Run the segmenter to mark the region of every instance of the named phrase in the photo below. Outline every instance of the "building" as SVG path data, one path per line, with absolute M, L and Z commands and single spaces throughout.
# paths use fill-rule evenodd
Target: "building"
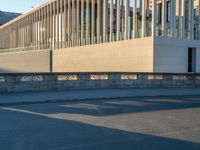
M 0 26 L 15 18 L 19 16 L 20 15 L 22 15 L 18 13 L 6 12 L 0 11 Z
M 45 3 L 25 14 L 24 14 L 0 27 L 0 72 L 99 72 L 116 72 L 120 71 L 129 72 L 175 72 L 179 73 L 192 72 L 200 72 L 200 26 L 199 1 L 189 0 L 100 0 L 50 0 Z

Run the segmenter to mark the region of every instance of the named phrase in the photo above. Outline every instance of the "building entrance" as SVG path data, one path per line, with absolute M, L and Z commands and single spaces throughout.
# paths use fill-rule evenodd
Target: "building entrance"
M 188 72 L 196 72 L 196 48 L 188 48 Z

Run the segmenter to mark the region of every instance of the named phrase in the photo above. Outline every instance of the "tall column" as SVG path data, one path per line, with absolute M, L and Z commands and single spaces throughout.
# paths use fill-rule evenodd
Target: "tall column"
M 49 11 L 50 15 L 50 22 L 49 26 L 50 30 L 49 33 L 50 31 L 50 48 L 52 51 L 52 36 L 53 32 L 52 31 L 53 27 L 52 29 L 53 19 L 52 12 L 53 12 L 52 8 L 52 4 L 50 4 L 49 8 L 50 6 L 50 13 Z
M 43 17 L 43 44 L 42 49 L 44 49 L 44 45 L 46 44 L 46 16 L 45 11 L 46 13 L 46 7 L 42 8 L 43 10 L 43 15 L 42 13 Z
M 75 0 L 70 1 L 72 2 L 71 13 L 71 15 L 72 19 L 71 17 L 72 21 L 71 25 L 72 31 L 72 44 L 74 47 L 74 42 L 75 28 L 75 9 L 74 11 L 75 7 Z
M 143 39 L 146 35 L 146 0 L 142 0 L 142 37 Z
M 86 0 L 86 44 L 90 43 L 89 42 L 89 14 L 90 16 L 89 11 L 89 0 Z
M 45 10 L 46 16 L 46 45 L 50 44 L 49 43 L 49 23 L 50 25 L 49 20 L 49 5 L 46 5 L 46 12 Z M 47 49 L 47 46 L 46 47 Z
M 107 16 L 108 2 L 107 0 L 103 0 L 103 42 L 106 42 L 107 30 Z
M 81 41 L 85 40 L 84 39 L 84 0 L 81 0 Z
M 46 29 L 47 27 L 46 32 L 46 43 L 47 45 L 46 48 L 49 44 L 49 24 L 50 26 L 49 19 L 49 14 L 50 16 L 49 11 L 49 5 L 47 5 L 46 8 Z
M 35 47 L 37 50 L 38 42 L 38 11 L 36 11 L 35 14 L 35 30 L 36 28 L 35 37 Z M 18 29 L 18 33 L 20 36 L 20 30 Z M 18 27 L 19 29 L 19 24 L 18 22 Z M 19 40 L 18 43 L 20 40 L 19 38 Z
M 39 10 L 39 26 L 38 26 L 38 30 L 39 30 L 39 37 L 38 38 L 39 38 L 39 41 L 38 42 L 39 42 L 39 50 L 41 46 L 41 40 L 42 38 L 41 37 L 42 36 L 41 33 L 42 31 L 41 30 L 42 30 L 41 9 Z M 22 32 L 23 33 L 23 32 Z M 22 35 L 23 35 L 23 34 Z
M 116 0 L 117 2 L 117 18 L 116 22 L 117 28 L 117 41 L 120 40 L 120 36 L 119 38 L 120 34 L 120 0 Z
M 64 33 L 63 37 L 64 45 L 63 45 L 66 49 L 66 33 L 67 33 L 66 29 L 67 25 L 66 27 L 67 21 L 67 2 L 68 1 L 64 0 L 64 22 L 63 26 L 64 25 L 63 29 L 64 31 L 63 30 Z
M 57 0 L 57 23 L 56 21 L 57 25 L 57 34 L 56 35 L 57 39 L 57 43 L 56 46 L 57 44 L 56 48 L 59 49 L 60 47 L 60 40 L 59 35 L 60 37 L 59 30 L 59 24 L 60 26 L 59 19 L 59 0 Z
M 162 0 L 162 34 L 165 38 L 166 34 L 166 0 Z
M 45 16 L 44 12 L 45 12 L 44 8 L 41 8 L 41 13 L 42 21 L 41 19 L 42 23 L 42 29 L 41 27 L 42 38 L 42 43 L 41 48 L 42 50 L 44 46 L 45 36 Z
M 48 24 L 49 26 L 48 19 L 48 5 L 46 5 L 45 10 L 45 42 L 46 46 L 48 43 L 48 32 L 49 34 L 48 29 Z
M 113 0 L 110 0 L 110 42 L 112 42 L 113 38 Z
M 133 29 L 132 34 L 133 38 L 136 38 L 137 36 L 137 0 L 133 0 L 133 24 L 132 22 L 133 28 L 132 26 Z
M 70 46 L 71 38 L 71 0 L 68 0 L 68 46 Z
M 185 0 L 181 0 L 181 5 L 182 3 L 181 8 L 181 28 L 180 30 L 181 34 L 180 32 L 181 38 L 185 38 Z
M 179 3 L 178 10 L 178 38 L 181 38 L 182 24 L 182 0 L 178 0 L 178 5 Z
M 91 22 L 92 20 L 91 31 L 91 40 L 93 45 L 94 43 L 95 29 L 95 0 L 90 1 L 92 2 L 92 14 L 91 12 L 92 17 Z
M 170 0 L 171 6 L 171 13 L 170 17 L 171 25 L 170 24 L 171 28 L 171 37 L 174 38 L 175 38 L 176 34 L 176 1 L 174 0 Z
M 200 0 L 199 0 L 198 7 L 199 5 L 198 9 L 199 15 L 198 13 L 199 17 L 199 26 L 198 29 L 199 27 L 198 32 L 198 40 L 200 40 Z
M 128 30 L 129 32 L 128 27 L 129 11 L 129 0 L 125 0 L 125 39 L 128 39 Z
M 60 0 L 60 41 L 61 43 L 60 48 L 61 48 L 65 47 L 63 45 L 63 0 Z
M 54 2 L 53 6 L 54 12 L 53 10 L 54 22 L 54 30 L 53 33 L 54 31 L 53 38 L 53 46 L 55 50 L 56 48 L 56 2 Z
M 194 38 L 194 0 L 189 0 L 189 37 L 192 41 Z
M 79 44 L 80 37 L 79 37 L 80 23 L 79 19 L 80 9 L 80 1 L 78 0 L 76 1 L 77 11 L 77 22 L 76 20 L 77 24 L 77 28 L 76 26 L 77 34 L 77 43 Z
M 156 35 L 157 25 L 157 7 L 156 9 L 157 4 L 157 0 L 152 0 L 152 34 L 151 32 L 153 39 Z
M 23 24 L 24 30 L 24 48 L 26 45 L 27 38 L 26 35 L 26 28 L 27 30 L 26 26 L 27 28 L 26 23 L 26 17 L 23 18 L 24 22 L 24 26 Z M 8 34 L 8 39 L 7 40 L 9 41 L 8 44 L 8 49 L 10 44 L 9 36 L 10 36 L 9 31 L 9 25 L 7 28 L 7 34 L 8 32 L 7 36 Z
M 97 41 L 100 42 L 100 38 L 101 34 L 100 36 L 101 30 L 101 0 L 97 0 Z

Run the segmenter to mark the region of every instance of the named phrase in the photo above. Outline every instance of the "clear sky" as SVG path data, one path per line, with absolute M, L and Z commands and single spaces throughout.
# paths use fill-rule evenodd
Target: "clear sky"
M 0 0 L 0 10 L 3 11 L 13 12 L 22 13 L 29 11 L 32 7 L 35 7 L 45 2 L 46 1 L 48 0 Z

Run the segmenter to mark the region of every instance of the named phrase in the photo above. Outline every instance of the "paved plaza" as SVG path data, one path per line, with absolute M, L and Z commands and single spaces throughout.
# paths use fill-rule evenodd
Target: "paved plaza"
M 123 98 L 83 100 L 72 102 L 53 103 L 4 106 L 0 106 L 0 149 L 3 150 L 161 150 L 200 150 L 200 96 L 194 95 L 192 96 L 148 96 L 129 98 Z

